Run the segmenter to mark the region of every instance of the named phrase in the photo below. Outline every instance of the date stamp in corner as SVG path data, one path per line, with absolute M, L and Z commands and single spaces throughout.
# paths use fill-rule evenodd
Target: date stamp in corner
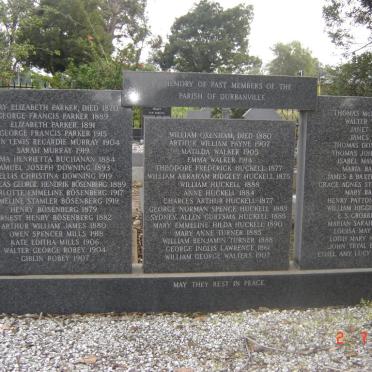
M 347 346 L 349 347 L 354 346 L 356 347 L 362 345 L 364 348 L 367 344 L 368 338 L 368 331 L 364 329 L 359 330 L 354 327 L 350 326 L 349 326 L 347 330 L 347 331 L 342 330 L 338 330 L 335 337 L 336 341 L 336 345 L 340 347 L 343 346 Z

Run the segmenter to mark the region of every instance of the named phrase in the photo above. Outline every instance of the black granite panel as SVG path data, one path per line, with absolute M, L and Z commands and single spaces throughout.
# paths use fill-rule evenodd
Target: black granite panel
M 124 106 L 160 106 L 164 107 L 175 106 L 202 107 L 283 108 L 290 108 L 302 110 L 312 110 L 316 107 L 317 85 L 317 78 L 278 76 L 248 75 L 235 75 L 191 73 L 144 72 L 124 71 L 123 98 L 122 102 Z
M 144 219 L 144 272 L 183 272 L 269 270 L 284 269 L 288 267 L 288 260 L 291 212 L 294 135 L 295 127 L 293 123 L 281 121 L 211 120 L 183 120 L 154 118 L 146 120 L 145 133 L 145 196 Z
M 304 184 L 303 188 L 304 200 L 303 213 L 298 223 L 302 223 L 302 237 L 298 239 L 297 258 L 302 268 L 343 268 L 372 267 L 372 112 L 372 98 L 354 97 L 325 97 L 319 97 L 318 110 L 309 114 L 304 139 L 306 143 Z
M 131 272 L 131 111 L 121 107 L 121 91 L 51 90 L 0 90 L 0 274 Z
M 346 305 L 354 305 L 360 303 L 361 299 L 372 300 L 372 269 L 350 271 L 332 270 L 299 272 L 249 273 L 207 276 L 206 274 L 169 276 L 153 275 L 72 276 L 68 278 L 45 277 L 9 278 L 0 277 L 0 313 L 56 313 L 60 314 L 102 312 L 151 312 L 172 311 L 185 312 L 234 311 L 260 307 L 289 308 Z

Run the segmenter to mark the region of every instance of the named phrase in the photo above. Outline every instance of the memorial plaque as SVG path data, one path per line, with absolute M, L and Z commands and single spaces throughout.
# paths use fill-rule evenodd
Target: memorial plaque
M 372 128 L 372 98 L 354 97 L 319 97 L 318 110 L 309 114 L 306 128 L 301 140 L 306 144 L 305 162 L 303 187 L 300 191 L 304 198 L 302 211 L 299 222 L 300 229 L 297 244 L 297 258 L 302 269 L 372 267 Z
M 171 107 L 144 107 L 142 110 L 142 115 L 145 116 L 153 116 L 170 117 L 171 115 Z
M 179 272 L 277 270 L 288 268 L 289 239 L 290 234 L 294 137 L 295 124 L 283 121 L 207 120 L 184 120 L 154 118 L 146 119 L 145 134 L 146 147 L 145 154 L 144 258 L 144 272 Z
M 131 112 L 121 107 L 121 93 L 115 91 L 52 90 L 0 90 L 0 274 L 94 273 L 131 272 Z
M 317 93 L 317 79 L 305 77 L 272 76 L 254 75 L 232 75 L 197 73 L 140 72 L 124 71 L 123 99 L 121 103 L 125 106 L 160 106 L 164 107 L 175 106 L 200 107 L 221 107 L 232 108 L 236 107 L 247 108 L 253 107 L 258 108 L 289 108 L 303 110 L 310 110 L 315 109 Z

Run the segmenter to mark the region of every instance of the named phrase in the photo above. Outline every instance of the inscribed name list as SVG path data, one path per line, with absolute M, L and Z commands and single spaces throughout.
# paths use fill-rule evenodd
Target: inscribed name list
M 308 119 L 306 141 L 304 203 L 302 222 L 302 239 L 301 246 L 297 248 L 297 255 L 301 268 L 339 268 L 372 267 L 372 131 L 372 99 L 360 97 L 319 97 L 319 103 L 317 111 L 310 114 Z
M 0 274 L 7 274 L 130 272 L 131 268 L 130 226 L 131 186 L 131 153 L 130 142 L 131 114 L 121 107 L 120 92 L 108 91 L 66 91 L 0 90 Z
M 266 269 L 286 269 L 288 264 L 292 187 L 294 133 L 294 123 L 280 121 L 203 120 L 146 119 L 145 134 L 146 147 L 145 156 L 144 260 L 144 272 L 244 271 Z

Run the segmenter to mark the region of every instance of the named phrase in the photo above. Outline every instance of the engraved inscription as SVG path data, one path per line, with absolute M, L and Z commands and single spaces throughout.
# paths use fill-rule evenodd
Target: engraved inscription
M 46 103 L 30 103 L 25 95 L 16 103 L 8 103 L 0 105 L 0 140 L 1 144 L 0 163 L 0 227 L 2 242 L 0 249 L 3 262 L 10 262 L 12 267 L 18 267 L 13 272 L 21 272 L 27 263 L 27 272 L 66 272 L 84 270 L 84 265 L 94 271 L 95 260 L 105 260 L 105 256 L 111 257 L 113 247 L 106 244 L 104 237 L 108 234 L 115 217 L 122 204 L 122 199 L 129 191 L 128 181 L 114 171 L 118 164 L 120 153 L 120 146 L 126 146 L 122 137 L 115 135 L 115 127 L 109 124 L 113 119 L 113 114 L 122 110 L 117 104 L 109 105 L 103 102 L 93 104 L 64 102 L 65 96 L 52 94 L 45 99 Z M 59 263 L 65 264 L 66 270 L 57 267 Z M 3 271 L 9 270 L 4 266 Z
M 280 108 L 315 109 L 316 103 L 316 78 L 303 78 L 283 76 L 241 75 L 210 74 L 202 73 L 188 73 L 148 72 L 124 71 L 123 94 L 123 106 L 130 106 L 136 105 L 145 106 L 186 106 L 203 107 Z
M 184 289 L 191 288 L 195 290 L 201 290 L 215 288 L 221 289 L 236 288 L 248 288 L 266 288 L 267 284 L 265 279 L 259 279 L 252 279 L 216 280 L 205 280 L 173 281 L 171 285 L 173 290 L 180 290 Z
M 331 267 L 350 267 L 367 266 L 372 263 L 372 236 L 371 232 L 372 224 L 372 151 L 371 136 L 372 114 L 369 104 L 363 98 L 360 105 L 353 99 L 353 104 L 346 104 L 347 98 L 328 102 L 329 98 L 322 107 L 319 118 L 312 119 L 309 139 L 308 148 L 310 162 L 320 158 L 327 159 L 327 163 L 320 166 L 321 171 L 312 170 L 315 194 L 308 193 L 307 200 L 311 197 L 318 201 L 322 201 L 318 211 L 323 214 L 322 223 L 319 229 L 322 233 L 320 242 L 318 241 L 312 260 L 317 261 L 319 265 L 325 264 Z M 311 252 L 306 250 L 307 243 L 304 244 L 304 253 L 307 257 Z M 305 234 L 310 234 L 310 230 L 305 230 Z
M 234 269 L 241 270 L 275 267 L 275 262 L 285 268 L 288 264 L 287 246 L 289 235 L 289 223 L 291 206 L 292 152 L 282 154 L 278 140 L 287 136 L 291 138 L 290 124 L 276 123 L 267 124 L 242 122 L 214 122 L 210 123 L 190 121 L 185 123 L 165 121 L 163 122 L 149 122 L 149 126 L 162 132 L 160 143 L 153 147 L 165 155 L 161 157 L 154 155 L 156 161 L 146 157 L 146 169 L 145 174 L 147 185 L 145 208 L 145 269 L 156 253 L 162 270 L 170 269 L 176 271 L 221 270 L 226 271 Z

